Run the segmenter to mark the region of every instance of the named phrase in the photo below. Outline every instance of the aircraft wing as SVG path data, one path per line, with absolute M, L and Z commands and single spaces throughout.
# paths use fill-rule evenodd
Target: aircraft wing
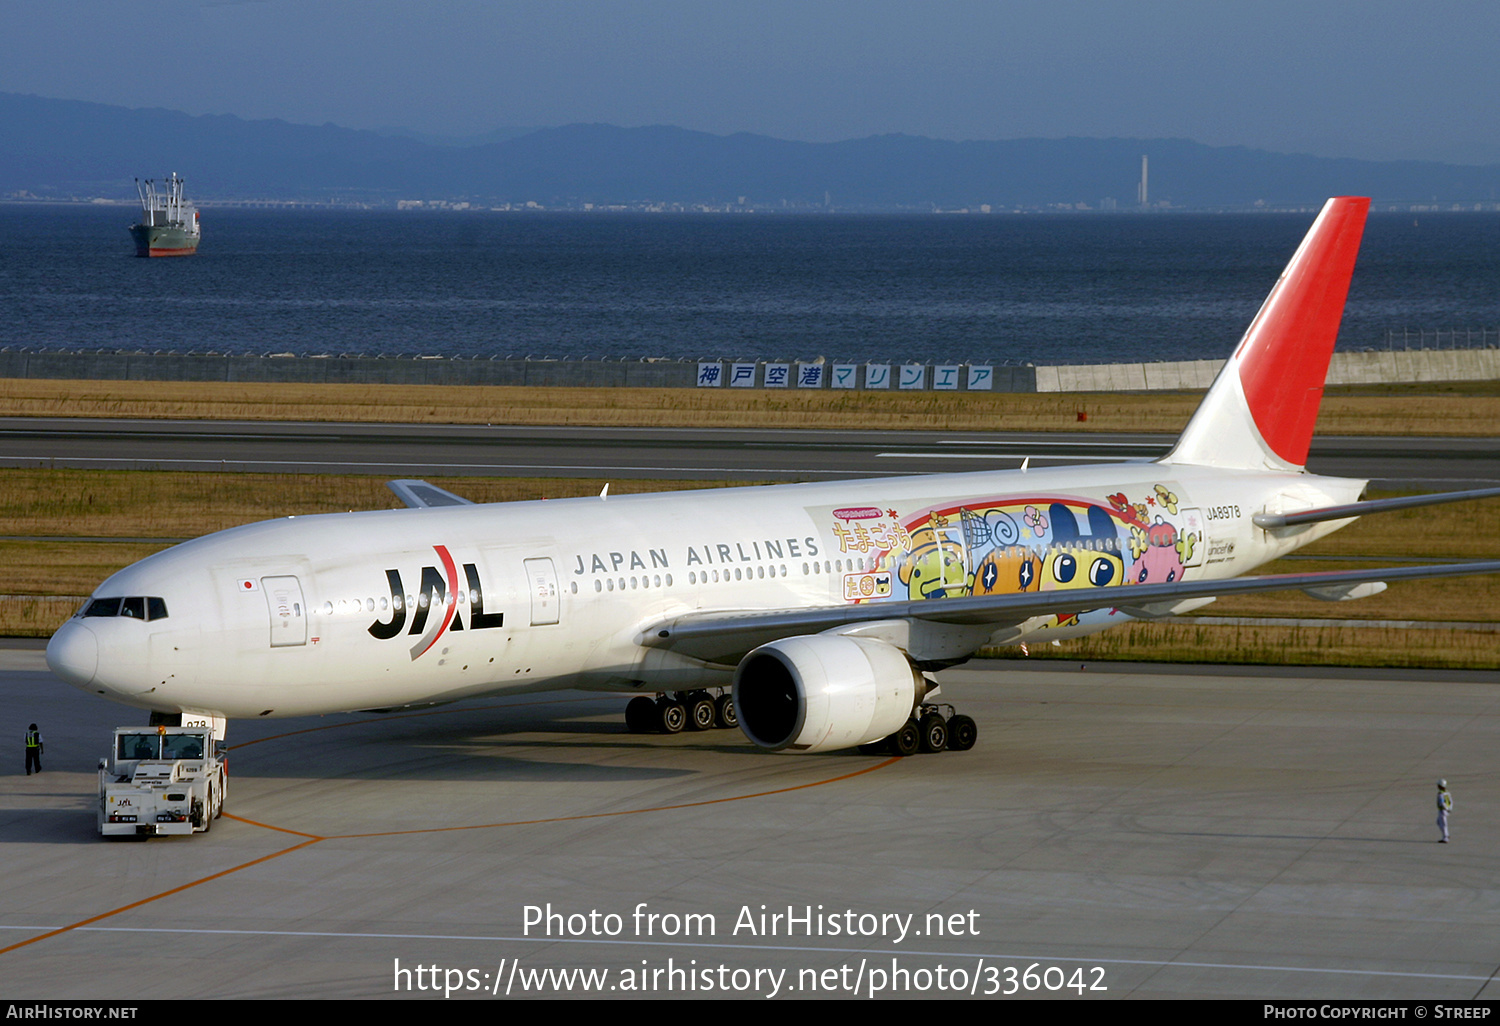
M 466 499 L 422 480 L 414 479 L 387 481 L 387 487 L 397 495 L 408 507 L 419 508 L 450 506 L 473 504 L 471 500 Z
M 1500 560 L 1447 564 L 1274 575 L 1155 584 L 1126 584 L 1102 589 L 1068 590 L 908 601 L 874 601 L 869 603 L 781 610 L 691 613 L 658 622 L 643 630 L 640 643 L 718 664 L 733 665 L 759 645 L 790 636 L 813 634 L 880 621 L 917 620 L 956 626 L 990 625 L 997 630 L 1022 623 L 1034 617 L 1113 607 L 1139 619 L 1170 615 L 1179 604 L 1187 600 L 1270 591 L 1321 590 L 1321 597 L 1351 592 L 1360 584 L 1500 572 Z

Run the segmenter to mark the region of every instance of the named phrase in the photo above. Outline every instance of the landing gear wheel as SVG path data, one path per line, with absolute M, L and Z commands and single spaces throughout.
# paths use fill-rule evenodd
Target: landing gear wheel
M 738 720 L 731 694 L 726 693 L 719 696 L 715 701 L 716 725 L 721 728 L 738 728 Z
M 947 747 L 953 751 L 967 751 L 973 747 L 977 739 L 977 725 L 973 719 L 965 715 L 959 714 L 950 718 L 948 722 L 948 736 Z
M 666 699 L 656 704 L 655 710 L 656 721 L 659 727 L 664 733 L 671 734 L 680 733 L 686 725 L 687 715 L 686 707 L 681 703 L 670 699 Z
M 647 733 L 656 729 L 656 703 L 651 699 L 644 696 L 638 696 L 628 703 L 625 712 L 625 719 L 628 729 L 633 733 Z
M 947 747 L 949 740 L 949 732 L 948 723 L 940 713 L 930 712 L 923 715 L 918 722 L 921 751 L 925 753 L 941 752 Z
M 921 734 L 918 722 L 914 719 L 910 719 L 887 739 L 889 750 L 893 755 L 905 757 L 916 754 L 919 750 L 921 745 Z
M 695 692 L 690 695 L 686 706 L 688 714 L 688 728 L 697 731 L 709 730 L 713 728 L 717 713 L 713 699 L 707 692 Z

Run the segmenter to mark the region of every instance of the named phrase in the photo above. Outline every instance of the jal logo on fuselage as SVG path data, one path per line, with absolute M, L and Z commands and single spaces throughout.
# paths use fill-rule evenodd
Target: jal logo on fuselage
M 376 620 L 367 629 L 373 637 L 383 640 L 394 638 L 405 632 L 419 638 L 410 651 L 411 660 L 415 660 L 431 648 L 445 632 L 466 629 L 459 607 L 458 597 L 463 592 L 469 608 L 467 629 L 474 630 L 503 627 L 503 612 L 486 613 L 476 563 L 463 563 L 466 593 L 460 587 L 454 560 L 444 545 L 434 546 L 442 566 L 422 566 L 419 590 L 409 602 L 399 569 L 385 570 L 390 591 L 391 615 L 389 620 Z

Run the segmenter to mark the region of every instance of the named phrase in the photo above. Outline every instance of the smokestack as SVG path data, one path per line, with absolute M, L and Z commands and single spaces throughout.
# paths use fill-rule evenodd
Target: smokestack
M 1138 203 L 1143 207 L 1148 206 L 1148 159 L 1147 155 L 1142 155 L 1140 180 L 1138 186 Z

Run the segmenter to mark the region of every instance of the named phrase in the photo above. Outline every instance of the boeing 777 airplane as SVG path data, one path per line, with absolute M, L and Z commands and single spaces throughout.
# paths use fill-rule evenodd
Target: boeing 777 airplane
M 973 746 L 977 725 L 937 699 L 932 672 L 967 661 L 979 648 L 1073 638 L 1136 619 L 1183 613 L 1231 593 L 1300 589 L 1333 601 L 1373 594 L 1397 579 L 1500 572 L 1500 561 L 1253 577 L 1240 576 L 1371 512 L 1497 494 L 1500 489 L 1360 502 L 1366 482 L 1307 474 L 1304 465 L 1370 201 L 1337 197 L 1327 203 L 1170 454 L 1153 462 L 804 484 L 478 505 L 422 481 L 391 482 L 407 509 L 286 518 L 223 531 L 165 550 L 110 576 L 47 645 L 48 664 L 61 679 L 91 692 L 224 732 L 225 719 L 402 708 L 512 692 L 576 688 L 636 694 L 625 713 L 632 729 L 673 731 L 735 724 L 764 749 L 808 753 L 865 745 L 902 753 Z

